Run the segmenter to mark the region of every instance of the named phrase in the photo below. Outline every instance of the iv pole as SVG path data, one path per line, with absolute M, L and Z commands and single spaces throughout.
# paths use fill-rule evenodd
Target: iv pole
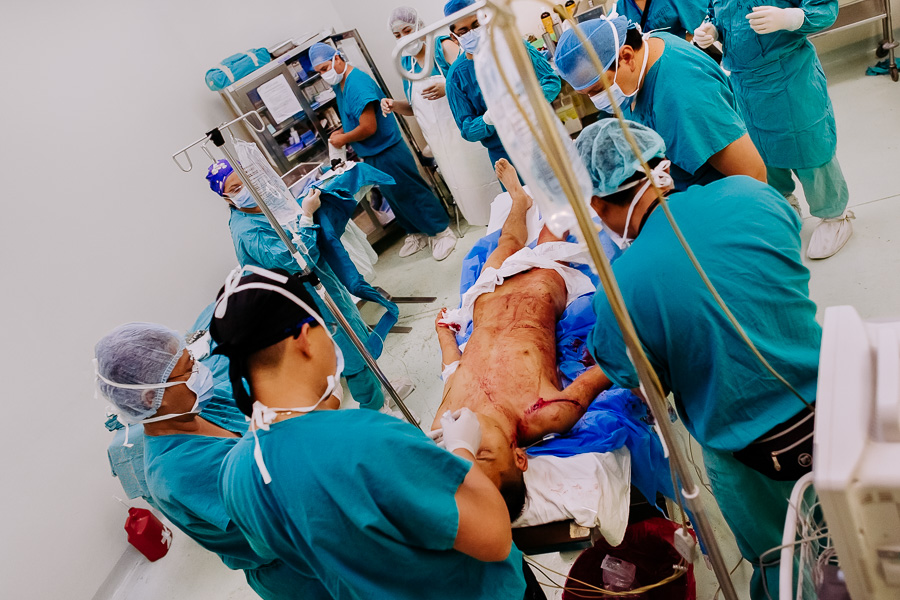
M 656 422 L 663 442 L 668 449 L 670 463 L 681 484 L 681 493 L 694 518 L 694 524 L 705 544 L 716 577 L 726 600 L 739 600 L 704 506 L 699 496 L 699 488 L 669 420 L 666 398 L 657 375 L 645 353 L 614 276 L 608 259 L 600 246 L 594 225 L 584 201 L 572 166 L 566 159 L 568 153 L 556 130 L 551 111 L 544 97 L 523 42 L 515 29 L 515 17 L 511 9 L 512 0 L 479 0 L 472 5 L 408 36 L 394 50 L 393 57 L 401 76 L 411 80 L 421 79 L 423 74 L 406 72 L 401 63 L 401 49 L 420 39 L 425 39 L 426 61 L 433 56 L 431 39 L 436 31 L 485 8 L 494 9 L 489 25 L 491 35 L 498 30 L 509 49 L 537 120 L 536 126 L 528 125 L 559 181 L 572 209 L 614 315 L 621 330 L 628 353 L 637 371 L 643 393 Z M 590 44 L 586 44 L 595 64 L 601 64 Z M 607 94 L 611 95 L 607 78 L 602 77 Z M 509 93 L 518 100 L 504 76 Z M 630 139 L 632 148 L 637 149 L 634 140 Z M 630 136 L 627 126 L 623 125 L 626 135 Z M 645 163 L 644 168 L 649 178 L 649 169 Z M 497 60 L 498 69 L 503 76 L 502 68 Z M 622 120 L 621 113 L 617 111 L 617 119 Z M 578 37 L 585 43 L 583 33 Z
M 266 204 L 260 193 L 252 184 L 250 178 L 227 147 L 222 131 L 244 120 L 257 131 L 262 131 L 262 127 L 256 127 L 250 119 L 251 114 L 262 125 L 262 119 L 256 111 L 250 111 L 226 123 L 221 124 L 208 132 L 201 138 L 183 148 L 171 156 L 173 160 L 183 172 L 190 172 L 193 167 L 188 151 L 195 146 L 203 144 L 208 156 L 212 158 L 204 144 L 211 142 L 221 150 L 245 186 L 254 198 L 282 242 L 300 267 L 302 275 L 308 275 L 312 272 L 302 255 L 292 240 L 286 233 Z M 324 287 L 316 277 L 315 290 L 362 356 L 368 366 L 378 379 L 409 423 L 418 426 L 417 421 L 381 369 L 365 345 L 350 325 Z M 183 154 L 187 160 L 187 169 L 181 164 L 177 158 Z

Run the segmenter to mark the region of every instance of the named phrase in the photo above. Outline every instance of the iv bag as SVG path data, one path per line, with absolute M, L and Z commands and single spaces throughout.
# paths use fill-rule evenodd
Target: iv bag
M 577 220 L 559 181 L 554 173 L 547 159 L 530 130 L 529 122 L 537 129 L 537 120 L 505 39 L 500 30 L 494 30 L 490 36 L 486 31 L 475 55 L 476 75 L 489 111 L 503 145 L 539 207 L 548 229 L 556 235 L 560 235 L 569 230 L 578 234 Z M 562 159 L 569 161 L 575 173 L 582 199 L 589 205 L 592 194 L 591 180 L 567 131 L 559 119 L 554 118 L 555 132 L 548 132 L 561 138 L 568 156 Z M 498 70 L 498 63 L 524 111 L 525 116 L 519 111 Z
M 295 223 L 301 214 L 300 205 L 294 198 L 285 184 L 268 163 L 256 145 L 239 139 L 233 139 L 240 165 L 248 175 L 254 188 L 258 191 L 280 225 L 293 231 L 296 227 Z

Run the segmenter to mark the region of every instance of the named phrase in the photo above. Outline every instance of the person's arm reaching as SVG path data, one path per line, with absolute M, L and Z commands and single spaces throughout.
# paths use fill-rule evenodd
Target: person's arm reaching
M 539 399 L 523 416 L 519 431 L 519 446 L 530 445 L 549 433 L 564 433 L 570 430 L 584 414 L 590 405 L 598 395 L 612 387 L 612 383 L 599 367 L 595 366 L 588 369 L 557 395 L 551 398 Z
M 552 103 L 559 95 L 562 85 L 560 78 L 553 69 L 549 62 L 530 44 L 526 43 L 529 54 L 534 70 L 547 102 Z
M 709 158 L 708 163 L 714 168 L 725 176 L 740 175 L 747 175 L 767 184 L 767 174 L 766 167 L 759 153 L 748 134 L 744 135 L 726 146 L 726 147 Z
M 393 112 L 403 116 L 407 116 L 411 117 L 414 116 L 413 110 L 409 102 L 402 100 L 397 100 L 390 98 L 385 98 L 381 100 L 381 106 L 382 114 L 386 117 Z
M 482 115 L 477 111 L 463 91 L 458 88 L 458 78 L 454 77 L 447 81 L 446 93 L 455 121 L 464 140 L 471 142 L 479 142 L 494 135 L 496 131 L 494 127 L 485 123 Z
M 359 119 L 359 125 L 349 132 L 336 132 L 331 135 L 329 142 L 337 148 L 341 148 L 351 143 L 364 140 L 374 135 L 377 131 L 376 103 L 372 102 L 365 107 Z
M 464 408 L 453 413 L 447 412 L 441 418 L 443 437 L 442 443 L 447 450 L 473 463 L 454 496 L 459 516 L 457 533 L 453 549 L 484 562 L 495 562 L 505 560 L 511 551 L 512 539 L 509 515 L 505 502 L 498 489 L 482 471 L 475 460 L 475 456 L 481 444 L 481 427 L 476 415 L 470 409 Z

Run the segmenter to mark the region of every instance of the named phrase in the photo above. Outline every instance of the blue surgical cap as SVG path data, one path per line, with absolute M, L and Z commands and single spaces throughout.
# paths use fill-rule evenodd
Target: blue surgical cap
M 309 57 L 311 65 L 314 68 L 318 65 L 332 60 L 335 55 L 338 54 L 337 50 L 332 46 L 321 42 L 317 42 L 309 49 Z
M 575 142 L 580 156 L 591 177 L 594 195 L 600 197 L 608 196 L 616 192 L 623 183 L 637 172 L 642 171 L 641 162 L 635 156 L 617 119 L 609 118 L 600 121 L 585 128 Z M 665 143 L 658 133 L 648 127 L 632 121 L 624 121 L 633 135 L 645 161 L 665 155 Z
M 560 37 L 554 58 L 554 65 L 560 76 L 577 90 L 582 90 L 595 84 L 601 79 L 586 49 L 573 29 L 564 32 Z M 608 20 L 604 18 L 589 20 L 577 25 L 598 56 L 606 71 L 611 68 L 621 48 L 624 44 L 627 30 L 633 26 L 625 16 L 619 16 Z M 618 37 L 618 47 L 615 47 L 615 38 L 613 27 Z
M 444 15 L 445 17 L 455 13 L 465 8 L 474 4 L 476 0 L 449 0 L 444 6 Z
M 217 161 L 210 166 L 206 178 L 209 183 L 211 190 L 221 196 L 224 196 L 225 181 L 230 174 L 234 172 L 233 168 L 227 160 L 223 159 Z
M 99 391 L 115 408 L 119 421 L 125 424 L 135 424 L 154 415 L 160 407 L 165 388 L 131 389 L 119 385 L 153 385 L 165 383 L 175 365 L 182 356 L 185 346 L 183 338 L 176 332 L 163 326 L 150 323 L 130 323 L 118 327 L 99 341 L 95 348 L 97 383 Z

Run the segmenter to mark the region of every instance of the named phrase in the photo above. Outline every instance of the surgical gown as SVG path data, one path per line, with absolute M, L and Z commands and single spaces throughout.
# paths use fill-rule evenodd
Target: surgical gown
M 493 166 L 501 157 L 510 160 L 494 127 L 485 123 L 483 117 L 487 107 L 476 77 L 474 60 L 470 59 L 462 52 L 451 67 L 447 77 L 446 92 L 455 121 L 464 139 L 471 142 L 479 142 L 487 148 Z M 561 89 L 561 80 L 545 58 L 530 45 L 526 43 L 532 64 L 547 101 L 552 103 L 558 96 Z
M 273 481 L 264 485 L 254 458 L 254 441 L 251 435 L 240 441 L 226 459 L 220 474 L 219 490 L 231 514 L 254 548 L 265 549 L 306 575 L 317 578 L 332 597 L 352 600 L 387 599 L 461 599 L 522 600 L 525 590 L 521 553 L 513 546 L 507 560 L 483 563 L 454 549 L 459 517 L 454 495 L 473 465 L 437 447 L 418 429 L 389 416 L 369 411 L 317 411 L 270 425 L 270 430 L 258 432 L 262 455 Z
M 368 74 L 354 67 L 340 85 L 334 87 L 344 132 L 349 132 L 357 128 L 364 110 L 374 104 L 377 128 L 373 136 L 350 144 L 362 160 L 387 174 L 395 180 L 395 185 L 383 185 L 379 188 L 392 208 L 398 223 L 408 234 L 421 233 L 431 236 L 446 230 L 449 224 L 449 218 L 435 195 L 422 178 L 412 154 L 402 138 L 398 124 L 393 116 L 384 116 L 380 108 L 380 102 L 385 96 L 374 80 Z
M 323 595 L 313 596 L 318 583 L 301 575 L 273 556 L 256 553 L 228 515 L 218 493 L 217 484 L 219 467 L 227 454 L 241 438 L 177 434 L 160 436 L 144 435 L 144 463 L 147 485 L 155 506 L 171 522 L 204 548 L 218 554 L 227 568 L 244 570 L 249 584 L 259 596 L 268 600 L 286 600 L 297 597 L 298 590 L 308 590 L 311 597 L 328 597 Z M 226 357 L 215 355 L 201 361 L 212 371 L 215 385 L 213 398 L 200 413 L 200 417 L 233 433 L 244 435 L 248 426 L 245 416 L 234 405 L 228 373 L 228 361 Z M 197 320 L 208 326 L 211 307 Z
M 710 158 L 747 133 L 747 129 L 741 116 L 728 78 L 711 58 L 685 41 L 667 33 L 658 33 L 650 35 L 665 42 L 664 52 L 648 70 L 636 98 L 635 109 L 631 111 L 631 102 L 622 107 L 626 119 L 631 119 L 655 130 L 665 140 L 667 157 L 672 163 L 671 173 L 677 191 L 682 191 L 695 184 L 705 184 L 723 178 L 722 174 L 708 163 Z
M 649 359 L 665 387 L 671 390 L 686 428 L 703 447 L 717 502 L 739 541 L 742 554 L 751 562 L 767 549 L 780 545 L 790 485 L 758 485 L 765 477 L 736 462 L 730 453 L 743 449 L 772 428 L 804 410 L 804 405 L 763 368 L 738 336 L 685 255 L 661 209 L 653 211 L 632 246 L 613 264 L 613 271 Z M 801 261 L 798 217 L 787 201 L 772 188 L 747 176 L 734 176 L 669 197 L 673 215 L 711 281 L 762 354 L 809 402 L 815 401 L 821 328 L 815 319 L 816 306 L 809 297 L 809 272 Z M 594 305 L 597 320 L 589 339 L 590 350 L 606 375 L 620 387 L 635 388 L 639 384 L 605 294 L 595 294 Z M 754 590 L 762 589 L 759 572 L 754 575 Z
M 751 137 L 769 171 L 770 183 L 784 195 L 792 194 L 794 187 L 790 171 L 795 170 L 802 184 L 813 215 L 823 218 L 837 217 L 844 211 L 849 199 L 846 183 L 836 158 L 836 128 L 834 112 L 827 89 L 827 82 L 815 49 L 806 36 L 832 26 L 838 14 L 838 0 L 773 1 L 766 4 L 782 8 L 800 7 L 806 15 L 803 24 L 797 31 L 782 31 L 761 35 L 752 30 L 745 16 L 752 9 L 745 3 L 734 0 L 712 0 L 710 14 L 719 33 L 724 49 L 723 66 L 730 71 L 732 84 Z
M 271 226 L 265 215 L 246 213 L 232 209 L 229 223 L 237 259 L 241 265 L 252 265 L 270 269 L 278 268 L 297 273 L 300 268 Z M 380 409 L 384 404 L 384 398 L 380 383 L 367 367 L 362 356 L 341 328 L 334 336 L 345 358 L 344 375 L 354 399 L 364 408 Z M 373 339 L 355 304 L 329 267 L 316 256 L 307 254 L 307 259 L 329 294 L 361 340 L 368 341 L 370 352 L 376 357 L 380 355 L 382 346 L 381 341 Z M 310 254 L 317 252 L 313 227 L 303 227 L 300 234 L 306 237 L 304 244 Z M 333 317 L 311 287 L 310 292 L 317 303 L 317 308 L 326 322 L 334 322 Z
M 644 20 L 646 8 L 642 10 L 634 0 L 618 0 L 616 7 L 618 14 L 626 16 L 632 22 L 641 24 L 643 31 L 665 30 L 666 32 L 683 39 L 701 25 L 706 16 L 708 4 L 705 0 L 645 0 L 649 5 L 649 12 Z

